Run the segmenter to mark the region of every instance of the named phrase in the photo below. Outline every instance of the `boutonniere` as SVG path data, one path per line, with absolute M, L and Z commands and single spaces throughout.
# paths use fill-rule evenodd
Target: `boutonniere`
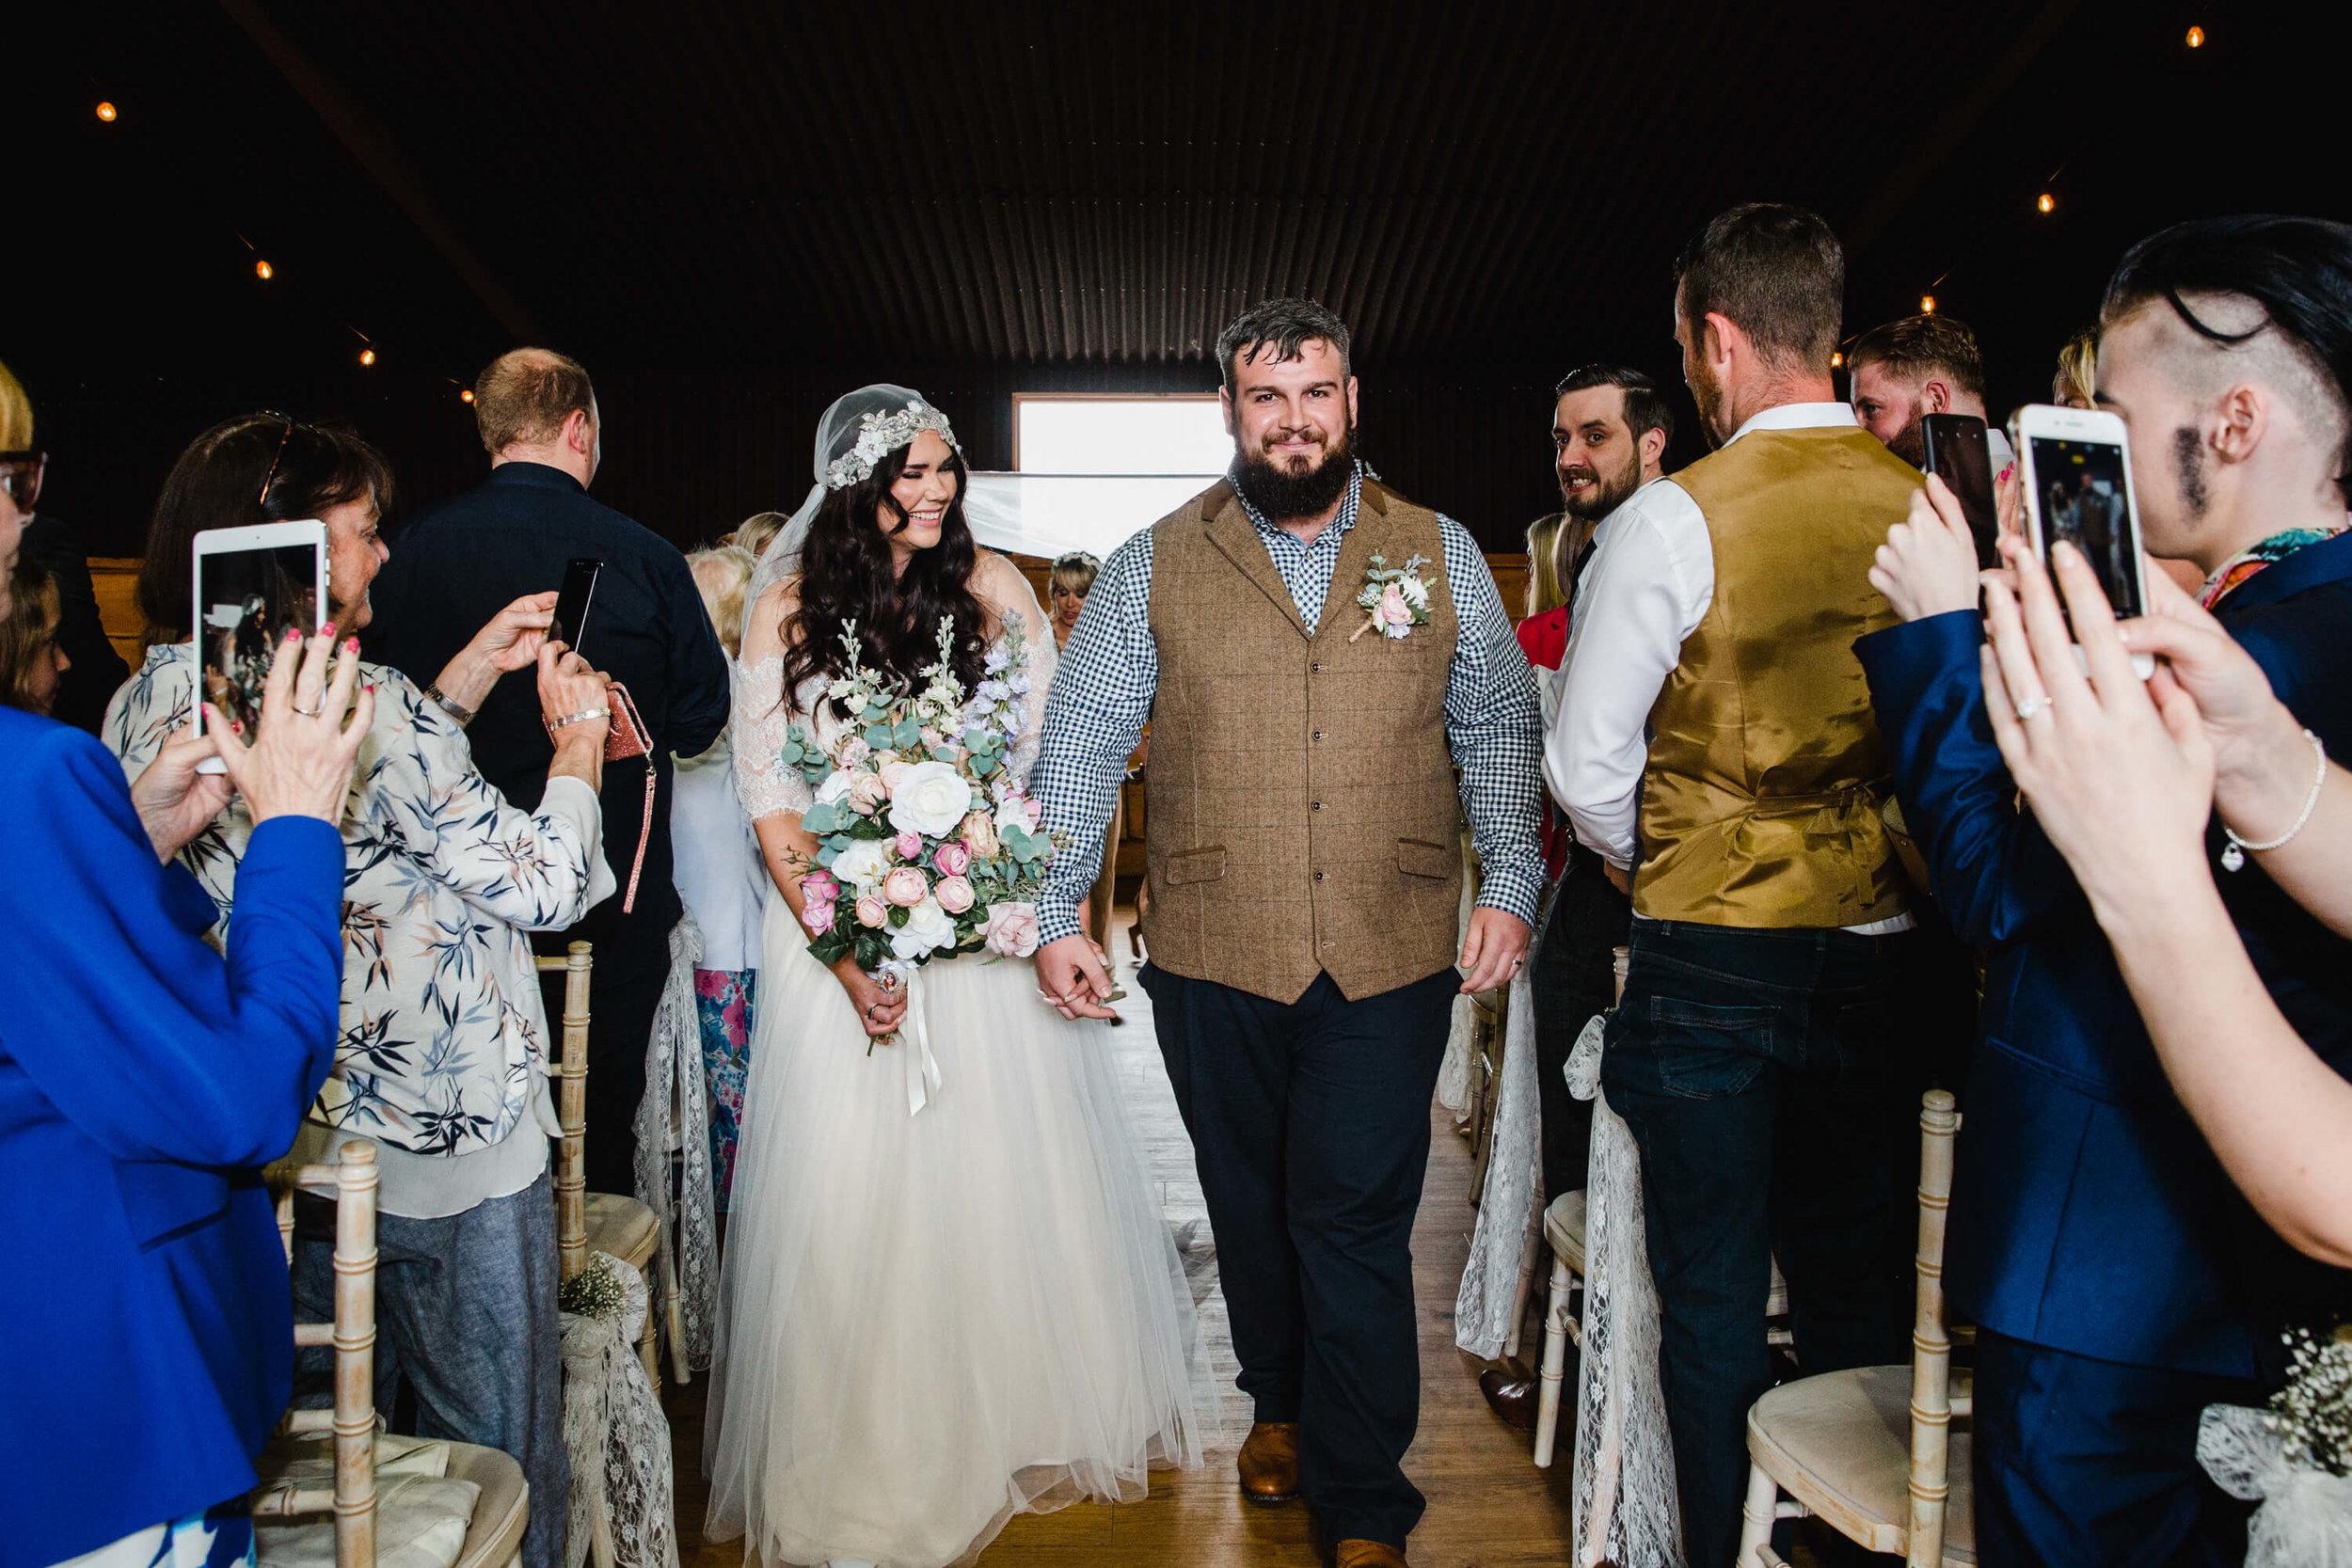
M 1429 595 L 1433 581 L 1419 576 L 1421 568 L 1430 563 L 1427 557 L 1411 556 L 1402 569 L 1388 567 L 1383 555 L 1371 556 L 1364 584 L 1355 600 L 1366 612 L 1366 620 L 1348 640 L 1351 643 L 1375 627 L 1389 639 L 1404 639 L 1412 627 L 1429 622 Z

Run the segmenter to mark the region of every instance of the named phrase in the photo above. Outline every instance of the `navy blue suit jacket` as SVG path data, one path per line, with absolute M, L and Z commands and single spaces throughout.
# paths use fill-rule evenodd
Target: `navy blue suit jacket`
M 248 1491 L 257 1455 L 290 1398 L 293 1359 L 290 1288 L 281 1243 L 258 1167 L 286 1152 L 331 1063 L 339 1024 L 344 846 L 333 826 L 308 818 L 273 818 L 257 827 L 236 879 L 237 908 L 226 961 L 201 940 L 218 913 L 192 875 L 158 861 L 132 805 L 120 765 L 91 736 L 52 721 L 0 707 L 0 1256 L 11 1260 L 0 1318 L 0 1568 L 38 1568 Z
M 1980 1037 L 1972 1060 L 1950 1217 L 1947 1266 L 1953 1304 L 1975 1322 L 2018 1339 L 2109 1361 L 2231 1376 L 2277 1378 L 2280 1325 L 2327 1315 L 2352 1277 L 2293 1254 L 2245 1204 L 2172 1093 L 2106 940 L 2068 866 L 2015 796 L 1982 708 L 1979 615 L 1970 610 L 1923 619 L 1857 641 L 1908 823 L 1929 858 L 1937 901 L 1963 941 L 1989 951 Z M 2308 547 L 2249 579 L 2224 601 L 2218 618 L 2261 664 L 2281 700 L 2339 755 L 2352 756 L 2352 534 Z M 2216 877 L 2255 966 L 2292 1025 L 2337 1072 L 2352 1078 L 2352 945 L 2300 910 L 2252 863 Z
M 595 499 L 568 473 L 541 464 L 515 462 L 494 467 L 484 483 L 405 524 L 389 541 L 390 558 L 372 587 L 374 620 L 361 634 L 368 657 L 399 669 L 421 687 L 431 682 L 484 625 L 518 596 L 561 588 L 568 560 L 592 556 L 605 562 L 582 637 L 584 657 L 626 686 L 652 735 L 658 800 L 633 916 L 665 932 L 679 917 L 669 828 L 672 754 L 692 756 L 709 748 L 730 718 L 731 689 L 726 658 L 677 546 Z M 499 682 L 467 732 L 474 758 L 485 777 L 523 810 L 536 808 L 552 755 L 532 675 L 521 671 Z M 620 886 L 628 886 L 644 817 L 644 775 L 634 763 L 607 768 L 602 794 L 605 851 Z M 617 896 L 589 915 L 590 929 L 620 918 Z

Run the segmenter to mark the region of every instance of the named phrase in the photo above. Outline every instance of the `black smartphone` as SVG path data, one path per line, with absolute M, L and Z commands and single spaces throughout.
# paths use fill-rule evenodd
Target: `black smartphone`
M 1980 567 L 1989 568 L 2000 565 L 1997 550 L 1997 513 L 1985 420 L 1970 415 L 1938 413 L 1922 416 L 1921 424 L 1926 471 L 1937 475 L 1953 493 L 1975 538 Z
M 561 641 L 572 652 L 582 653 L 582 636 L 603 562 L 597 558 L 577 558 L 568 562 L 548 635 L 553 640 Z

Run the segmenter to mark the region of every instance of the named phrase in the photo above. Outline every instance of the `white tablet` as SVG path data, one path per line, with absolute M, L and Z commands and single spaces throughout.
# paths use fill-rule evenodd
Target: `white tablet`
M 193 717 L 201 734 L 205 701 L 229 719 L 244 722 L 248 738 L 259 724 L 264 685 L 279 642 L 291 626 L 310 637 L 322 627 L 328 602 L 326 525 L 312 518 L 198 532 L 193 542 L 193 625 L 199 666 Z M 204 772 L 221 769 L 216 757 L 199 765 Z

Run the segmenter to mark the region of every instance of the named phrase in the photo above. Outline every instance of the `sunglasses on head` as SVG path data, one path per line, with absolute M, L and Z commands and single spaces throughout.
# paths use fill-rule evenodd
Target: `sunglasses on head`
M 29 515 L 33 510 L 40 490 L 47 459 L 45 451 L 33 450 L 0 451 L 0 492 L 6 493 L 20 512 Z
M 274 410 L 258 410 L 255 417 L 281 421 L 285 427 L 268 469 L 262 483 L 256 505 L 266 508 L 270 490 L 274 483 L 292 436 L 298 429 L 315 431 L 313 427 L 294 420 L 289 416 Z

